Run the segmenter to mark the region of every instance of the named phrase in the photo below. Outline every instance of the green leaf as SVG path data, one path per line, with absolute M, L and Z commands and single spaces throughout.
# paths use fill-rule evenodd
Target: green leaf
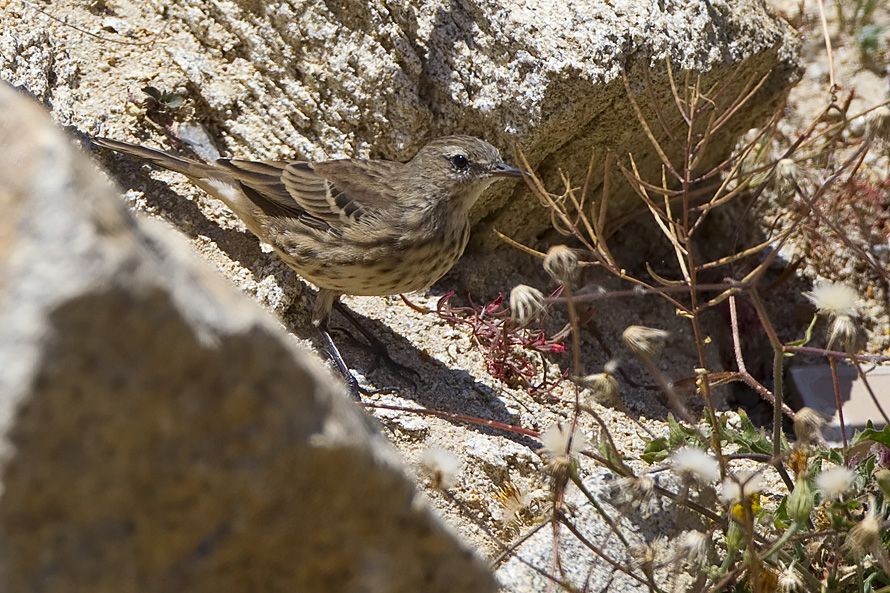
M 667 458 L 670 452 L 667 439 L 661 437 L 648 441 L 640 458 L 650 465 L 656 463 L 663 461 Z
M 856 433 L 851 441 L 856 444 L 866 440 L 882 444 L 890 448 L 890 425 L 884 427 L 879 431 L 875 429 L 873 424 L 869 419 L 865 429 Z

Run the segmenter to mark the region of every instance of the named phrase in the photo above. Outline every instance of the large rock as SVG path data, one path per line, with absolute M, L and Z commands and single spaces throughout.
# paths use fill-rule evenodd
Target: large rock
M 51 124 L 34 102 L 0 84 L 0 354 L 0 476 L 0 591 L 66 592 L 375 591 L 493 591 L 493 576 L 424 509 L 389 449 L 312 356 L 296 349 L 270 318 L 187 253 L 186 244 L 156 223 L 146 224 L 129 216 L 115 191 Z
M 301 157 L 366 156 L 407 159 L 431 136 L 463 132 L 485 137 L 508 152 L 516 141 L 551 188 L 561 190 L 560 167 L 580 184 L 593 148 L 635 153 L 644 175 L 657 175 L 659 162 L 633 112 L 619 74 L 627 71 L 644 113 L 654 121 L 654 104 L 665 108 L 664 122 L 675 135 L 685 136 L 669 90 L 665 59 L 676 69 L 705 73 L 703 89 L 721 80 L 720 101 L 728 101 L 765 74 L 765 84 L 709 142 L 710 163 L 720 162 L 739 133 L 766 119 L 798 73 L 795 41 L 787 25 L 771 15 L 761 0 L 614 0 L 610 2 L 530 0 L 465 0 L 335 2 L 290 0 L 213 2 L 182 0 L 145 3 L 123 0 L 108 4 L 114 13 L 52 5 L 46 8 L 74 24 L 112 38 L 147 43 L 142 48 L 97 41 L 55 24 L 51 34 L 29 22 L 48 22 L 21 3 L 7 3 L 8 24 L 20 20 L 0 36 L 0 77 L 28 87 L 53 105 L 60 118 L 94 129 L 97 119 L 110 121 L 106 133 L 119 134 L 125 126 L 119 105 L 146 82 L 180 90 L 194 102 L 198 118 L 209 124 L 228 152 L 250 157 Z M 550 226 L 550 217 L 521 184 L 496 184 L 476 208 L 475 246 L 493 244 L 492 225 L 520 239 L 529 239 Z M 617 174 L 609 203 L 615 214 L 626 212 L 639 203 Z M 679 141 L 665 145 L 670 157 L 679 157 Z M 592 187 L 597 190 L 603 175 L 597 169 Z M 651 94 L 640 91 L 645 80 L 651 85 Z

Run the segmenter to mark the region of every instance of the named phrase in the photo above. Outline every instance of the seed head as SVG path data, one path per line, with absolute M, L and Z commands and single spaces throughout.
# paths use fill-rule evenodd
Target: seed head
M 855 290 L 847 284 L 823 282 L 816 285 L 812 291 L 804 294 L 817 308 L 820 313 L 826 314 L 832 319 L 841 316 L 855 317 L 857 313 L 858 296 Z
M 566 284 L 571 284 L 576 275 L 578 267 L 578 259 L 576 251 L 564 245 L 556 245 L 549 249 L 544 259 L 543 265 L 546 272 L 557 281 Z
M 716 459 L 701 449 L 694 447 L 683 447 L 673 454 L 671 458 L 671 464 L 674 470 L 683 476 L 694 480 L 700 484 L 705 485 L 715 482 L 719 477 L 719 464 Z
M 827 347 L 830 348 L 835 343 L 840 343 L 846 352 L 854 352 L 858 349 L 858 345 L 860 334 L 859 328 L 854 318 L 847 315 L 838 315 L 831 320 L 828 330 L 828 342 Z
M 611 497 L 614 503 L 618 507 L 638 510 L 643 517 L 648 517 L 657 508 L 657 499 L 655 495 L 655 481 L 651 476 L 644 474 L 636 477 L 624 477 L 616 480 L 610 490 Z
M 617 369 L 617 363 L 614 361 L 609 361 L 604 367 L 603 372 L 593 374 L 575 379 L 583 388 L 587 389 L 590 395 L 590 399 L 604 405 L 613 405 L 620 402 L 619 393 L 619 384 L 614 374 Z
M 667 331 L 643 326 L 633 325 L 626 328 L 622 335 L 623 340 L 626 346 L 637 356 L 653 357 L 659 353 L 663 346 L 665 341 L 669 335 Z
M 861 557 L 869 553 L 874 553 L 880 556 L 882 551 L 881 536 L 881 522 L 876 513 L 876 501 L 874 497 L 870 497 L 869 510 L 865 518 L 850 529 L 845 542 L 845 547 L 855 555 Z
M 719 495 L 721 500 L 727 504 L 731 504 L 742 503 L 744 500 L 749 499 L 760 492 L 762 488 L 762 481 L 759 475 L 747 472 L 741 472 L 737 475 L 731 475 L 726 477 L 721 484 Z
M 803 581 L 798 571 L 794 569 L 794 560 L 786 567 L 784 567 L 778 577 L 778 588 L 781 593 L 795 593 L 803 590 Z
M 827 500 L 835 500 L 841 498 L 852 486 L 856 475 L 850 470 L 842 466 L 834 466 L 820 473 L 815 479 L 816 486 Z
M 795 413 L 793 424 L 795 433 L 801 445 L 805 446 L 821 442 L 822 438 L 821 430 L 825 422 L 823 416 L 813 409 L 805 406 Z
M 573 456 L 579 452 L 590 447 L 589 443 L 584 435 L 577 428 L 572 432 L 569 426 L 557 422 L 546 429 L 540 436 L 543 447 L 537 451 L 547 463 L 548 469 L 553 475 L 564 475 L 571 465 Z
M 429 447 L 422 453 L 421 462 L 423 466 L 430 475 L 432 479 L 433 487 L 437 489 L 447 489 L 452 487 L 456 482 L 456 477 L 460 469 L 460 460 L 452 453 L 444 449 L 437 447 Z
M 679 539 L 679 545 L 683 555 L 689 564 L 694 565 L 703 563 L 706 560 L 709 547 L 708 535 L 699 531 L 692 530 L 684 532 Z
M 776 163 L 775 172 L 776 180 L 779 190 L 784 193 L 791 192 L 799 182 L 800 176 L 800 171 L 798 165 L 793 159 L 787 158 L 783 158 Z
M 866 136 L 871 139 L 876 140 L 881 140 L 885 142 L 890 142 L 890 108 L 885 106 L 869 114 L 866 123 Z
M 544 311 L 544 296 L 542 292 L 532 287 L 521 284 L 511 290 L 509 302 L 510 306 L 512 319 L 521 325 L 524 326 L 538 317 Z

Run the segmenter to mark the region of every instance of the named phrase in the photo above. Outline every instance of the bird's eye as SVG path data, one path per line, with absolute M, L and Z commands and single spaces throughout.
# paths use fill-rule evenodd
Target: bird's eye
M 457 154 L 450 157 L 450 161 L 455 170 L 460 171 L 466 171 L 469 167 L 469 162 L 466 156 L 462 154 Z

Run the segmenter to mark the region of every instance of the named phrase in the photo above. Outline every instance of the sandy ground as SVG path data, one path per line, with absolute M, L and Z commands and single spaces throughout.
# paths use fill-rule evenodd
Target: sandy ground
M 347 297 L 343 302 L 383 341 L 396 360 L 420 373 L 416 388 L 384 368 L 373 370 L 371 355 L 337 335 L 344 355 L 360 376 L 375 386 L 396 386 L 399 393 L 367 397 L 364 401 L 462 414 L 538 430 L 572 415 L 573 390 L 567 382 L 548 398 L 531 396 L 520 389 L 511 389 L 488 375 L 482 355 L 464 327 L 451 327 L 436 315 L 416 313 L 397 298 Z M 84 36 L 15 1 L 6 3 L 2 17 L 16 23 L 20 47 L 11 49 L 9 35 L 0 38 L 0 50 L 29 52 L 35 78 L 48 63 L 91 64 L 43 99 L 51 106 L 56 120 L 81 132 L 165 146 L 169 140 L 145 119 L 145 113 L 127 98 L 143 99 L 142 86 L 177 90 L 184 81 L 165 64 L 165 53 L 131 45 L 84 43 Z M 127 203 L 140 215 L 159 219 L 184 234 L 205 260 L 279 319 L 296 342 L 318 351 L 318 343 L 307 320 L 312 290 L 250 234 L 229 210 L 175 174 L 144 167 L 127 157 L 96 152 L 95 159 L 124 190 Z M 423 450 L 433 445 L 455 451 L 464 465 L 452 494 L 460 507 L 431 489 L 427 495 L 443 517 L 484 555 L 494 556 L 498 549 L 476 524 L 480 522 L 506 540 L 517 535 L 504 526 L 495 493 L 510 482 L 529 492 L 547 487 L 534 439 L 463 422 L 402 412 L 372 410 L 408 465 L 426 483 L 417 465 Z M 620 345 L 621 332 L 630 324 L 645 325 L 670 330 L 672 338 L 658 364 L 673 380 L 688 377 L 697 365 L 687 325 L 667 304 L 650 297 L 599 302 L 593 319 L 602 341 L 587 333 L 582 338 L 582 371 L 599 372 L 606 361 L 618 357 L 627 376 L 638 384 L 652 382 Z M 482 303 L 522 282 L 547 290 L 554 287 L 533 257 L 506 248 L 494 256 L 468 256 L 428 293 L 409 295 L 416 305 L 432 308 L 446 291 L 455 290 L 461 303 L 469 292 Z M 621 396 L 625 410 L 593 404 L 606 421 L 620 449 L 631 458 L 637 457 L 650 433 L 664 435 L 667 408 L 658 390 L 634 387 L 622 379 Z M 42 6 L 74 25 L 94 31 L 96 19 L 103 22 L 103 35 L 123 35 L 140 43 L 154 34 L 172 40 L 177 32 L 140 10 L 136 3 L 116 3 L 113 15 L 79 9 L 75 2 L 65 0 Z M 823 104 L 826 87 L 824 49 L 812 5 L 807 8 L 805 43 L 807 74 L 790 98 L 788 127 L 798 127 Z M 888 93 L 887 74 L 861 69 L 853 47 L 835 46 L 835 66 L 841 85 L 857 91 L 856 105 L 868 106 L 885 99 Z M 631 252 L 643 250 L 640 239 L 653 231 L 644 224 L 628 227 L 616 243 Z M 713 341 L 709 355 L 712 368 L 720 368 L 719 338 Z M 716 315 L 707 330 L 716 336 L 726 327 Z M 615 284 L 592 273 L 584 280 L 608 287 Z M 565 315 L 556 310 L 548 326 L 560 327 Z M 595 435 L 594 425 L 586 418 L 579 428 L 589 435 Z M 778 7 L 793 16 L 797 4 L 785 3 Z M 564 354 L 552 360 L 566 367 L 570 359 Z M 655 259 L 671 256 L 668 251 L 646 255 Z M 248 147 L 239 147 L 241 156 L 266 156 L 249 154 Z M 886 8 L 877 17 L 887 23 Z M 108 77 L 109 69 L 124 75 Z

